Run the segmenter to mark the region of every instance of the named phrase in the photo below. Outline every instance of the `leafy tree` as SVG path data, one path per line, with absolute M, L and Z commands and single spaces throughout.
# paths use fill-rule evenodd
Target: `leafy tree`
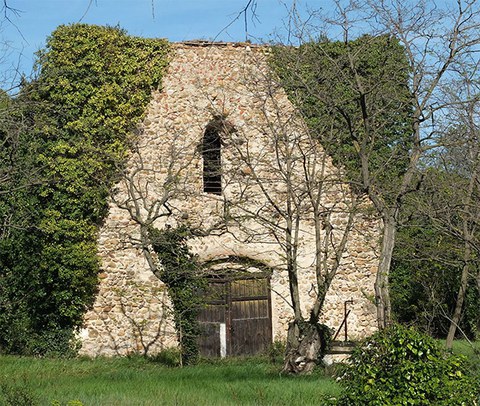
M 446 93 L 445 98 L 446 102 L 451 104 L 448 118 L 440 117 L 437 130 L 443 146 L 428 155 L 421 169 L 421 184 L 417 192 L 406 200 L 407 206 L 403 217 L 407 219 L 406 225 L 400 233 L 399 243 L 402 247 L 396 251 L 396 264 L 410 262 L 413 266 L 412 273 L 420 277 L 429 286 L 443 287 L 441 291 L 432 290 L 429 295 L 429 308 L 432 304 L 439 310 L 444 319 L 442 325 L 448 324 L 447 346 L 450 348 L 458 327 L 463 336 L 474 337 L 478 330 L 480 318 L 478 311 L 478 302 L 480 294 L 479 276 L 480 232 L 479 178 L 480 159 L 478 137 L 479 97 L 478 64 L 466 61 L 457 68 L 460 75 L 459 82 Z M 412 232 L 420 233 L 421 237 L 417 243 L 407 236 Z M 410 254 L 407 247 L 411 247 Z
M 449 331 L 450 318 L 454 310 L 463 264 L 463 244 L 457 239 L 439 229 L 420 209 L 414 202 L 409 202 L 406 207 L 404 216 L 409 218 L 403 220 L 403 225 L 399 229 L 397 242 L 393 257 L 391 280 L 392 308 L 396 321 L 412 325 L 436 337 L 445 337 Z M 461 331 L 470 338 L 475 338 L 479 316 L 478 312 L 479 298 L 472 279 L 469 284 L 469 294 L 466 301 L 462 320 L 459 324 Z M 441 181 L 442 175 L 435 171 L 430 169 L 432 180 Z M 422 188 L 416 195 L 415 201 L 422 200 Z
M 455 107 L 449 113 L 457 118 L 455 124 L 447 123 L 443 136 L 445 140 L 445 148 L 436 155 L 436 165 L 443 174 L 436 179 L 427 178 L 426 187 L 427 204 L 422 207 L 422 212 L 428 216 L 436 228 L 450 237 L 455 239 L 462 248 L 461 253 L 462 267 L 455 307 L 450 320 L 450 326 L 447 338 L 447 347 L 451 348 L 458 327 L 461 321 L 464 305 L 469 296 L 469 285 L 477 285 L 476 296 L 480 296 L 480 146 L 479 141 L 480 129 L 478 125 L 478 120 L 480 112 L 480 104 L 478 96 L 480 92 L 477 64 L 466 64 L 462 67 L 463 79 L 462 83 L 464 92 L 469 100 L 467 103 L 458 103 L 459 96 L 452 92 L 451 99 Z
M 28 202 L 28 226 L 4 240 L 0 260 L 2 276 L 0 290 L 6 299 L 1 301 L 3 321 L 0 343 L 4 351 L 23 352 L 46 352 L 42 337 L 51 342 L 53 330 L 59 332 L 58 339 L 68 337 L 67 332 L 81 325 L 84 312 L 92 301 L 96 290 L 99 262 L 96 255 L 96 242 L 97 230 L 107 210 L 107 197 L 112 184 L 121 169 L 137 125 L 151 96 L 152 89 L 158 87 L 166 64 L 167 44 L 160 40 L 149 40 L 130 37 L 121 29 L 79 24 L 59 27 L 48 40 L 46 49 L 39 53 L 37 65 L 38 73 L 34 81 L 24 84 L 18 100 L 22 108 L 22 116 L 28 118 L 28 126 L 23 129 L 25 139 L 36 145 L 36 153 L 32 158 L 26 154 L 19 158 L 23 160 L 31 159 L 43 182 L 35 188 L 8 195 L 9 203 Z M 21 341 L 4 327 L 13 319 L 23 326 L 17 330 L 27 332 Z M 11 347 L 12 342 L 24 343 Z

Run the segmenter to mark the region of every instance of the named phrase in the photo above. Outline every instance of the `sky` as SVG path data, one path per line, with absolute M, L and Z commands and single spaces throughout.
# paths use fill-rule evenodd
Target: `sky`
M 20 71 L 28 76 L 31 71 L 34 59 L 34 53 L 45 45 L 46 38 L 59 25 L 79 22 L 102 25 L 119 26 L 125 29 L 132 35 L 153 38 L 166 38 L 173 42 L 195 39 L 230 41 L 245 41 L 246 35 L 243 16 L 234 21 L 249 0 L 7 0 L 7 5 L 15 10 L 1 10 L 7 15 L 0 16 L 0 36 L 3 44 L 9 44 L 0 55 L 0 68 L 4 77 L 12 80 L 13 73 L 18 67 Z M 291 0 L 257 0 L 256 18 L 252 21 L 250 13 L 247 20 L 248 38 L 253 42 L 269 41 L 275 32 L 283 32 L 287 20 L 288 10 Z M 319 9 L 323 0 L 300 0 L 301 9 Z

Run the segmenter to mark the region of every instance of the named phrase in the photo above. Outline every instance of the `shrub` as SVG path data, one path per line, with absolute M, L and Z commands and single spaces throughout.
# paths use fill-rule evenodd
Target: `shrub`
M 275 364 L 276 363 L 280 364 L 283 363 L 285 355 L 286 349 L 286 343 L 285 341 L 276 339 L 273 342 L 270 346 L 268 350 L 268 355 L 271 362 Z
M 2 384 L 0 387 L 0 404 L 7 406 L 35 406 L 39 404 L 39 403 L 35 396 L 32 392 L 28 387 L 24 385 L 20 385 Z
M 406 328 L 399 325 L 394 325 L 375 334 L 355 349 L 350 358 L 350 364 L 343 369 L 340 381 L 345 390 L 339 402 L 342 406 L 357 405 L 377 405 L 381 406 L 396 405 L 477 405 L 479 393 L 478 379 L 469 376 L 464 357 L 452 355 L 443 350 L 438 343 L 431 338 L 411 328 Z
M 81 345 L 79 340 L 72 329 L 53 328 L 40 333 L 32 333 L 31 337 L 25 350 L 28 354 L 36 356 L 67 358 L 72 358 L 76 356 Z
M 161 351 L 153 356 L 149 357 L 152 362 L 159 363 L 168 367 L 177 367 L 181 365 L 181 352 L 179 348 L 166 348 Z

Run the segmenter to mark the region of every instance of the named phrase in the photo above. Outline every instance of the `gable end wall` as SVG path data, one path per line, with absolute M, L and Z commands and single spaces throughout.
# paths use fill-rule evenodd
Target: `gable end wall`
M 168 201 L 173 210 L 172 216 L 159 219 L 155 225 L 160 228 L 167 223 L 175 226 L 183 221 L 205 229 L 213 226 L 225 208 L 224 199 L 235 201 L 242 190 L 251 194 L 251 207 L 264 205 L 260 192 L 253 187 L 248 189 L 241 183 L 249 180 L 249 169 L 238 158 L 238 148 L 249 148 L 258 169 L 272 184 L 280 200 L 284 192 L 275 177 L 279 173 L 263 161 L 273 158 L 272 135 L 281 129 L 291 135 L 307 131 L 281 88 L 264 85 L 270 74 L 265 59 L 266 48 L 227 44 L 207 47 L 183 44 L 177 44 L 161 91 L 154 94 L 145 118 L 138 144 L 139 155 L 132 153 L 129 164 L 129 174 L 140 174 L 136 180 L 147 206 L 164 194 L 166 178 L 174 172 L 178 177 L 177 194 Z M 152 273 L 138 243 L 139 227 L 125 207 L 131 199 L 124 181 L 116 186 L 117 193 L 110 203 L 109 214 L 98 236 L 98 251 L 102 264 L 98 294 L 93 308 L 87 312 L 81 336 L 83 345 L 80 353 L 88 355 L 126 355 L 132 353 L 154 353 L 177 343 L 171 316 L 170 305 L 165 287 Z M 369 203 L 364 201 L 363 208 L 356 217 L 338 273 L 333 282 L 325 304 L 322 321 L 334 329 L 342 323 L 345 301 L 352 299 L 348 328 L 350 340 L 370 336 L 376 329 L 376 310 L 373 303 L 375 278 L 378 262 L 379 222 L 367 215 Z M 281 251 L 261 225 L 247 221 L 242 227 L 233 225 L 228 233 L 215 233 L 191 241 L 191 249 L 204 261 L 233 257 L 251 258 L 271 268 L 272 329 L 274 339 L 285 339 L 288 322 L 293 318 L 289 302 L 288 280 Z M 221 114 L 236 129 L 222 148 L 222 166 L 227 169 L 223 175 L 223 196 L 216 196 L 202 193 L 202 158 L 199 148 L 205 128 L 215 115 Z M 305 220 L 301 235 L 300 288 L 306 318 L 314 291 L 315 276 L 312 266 L 315 250 L 309 221 Z M 342 206 L 341 202 L 348 194 L 348 187 L 332 184 L 322 204 Z M 332 176 L 340 172 L 326 159 L 325 176 Z M 347 217 L 340 214 L 331 221 L 341 231 Z M 246 238 L 246 226 L 258 232 L 256 238 Z

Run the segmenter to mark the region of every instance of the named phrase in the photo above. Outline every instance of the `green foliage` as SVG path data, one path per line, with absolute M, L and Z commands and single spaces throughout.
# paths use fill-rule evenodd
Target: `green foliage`
M 462 256 L 462 244 L 436 229 L 429 219 L 416 216 L 410 219 L 410 224 L 401 227 L 397 235 L 390 280 L 392 307 L 395 319 L 399 322 L 413 325 L 435 337 L 446 337 L 450 323 L 449 319 L 444 315 L 451 315 L 455 306 L 463 263 Z M 472 281 L 468 289 L 460 326 L 462 330 L 469 338 L 474 339 L 478 333 L 477 326 L 480 321 L 480 316 L 478 310 L 480 306 L 480 296 Z
M 0 198 L 0 212 L 2 205 L 18 218 L 14 208 L 21 204 L 21 213 L 27 220 L 1 241 L 0 264 L 0 351 L 20 353 L 49 353 L 52 345 L 48 332 L 55 334 L 80 327 L 85 309 L 92 303 L 96 289 L 99 264 L 96 252 L 96 240 L 98 228 L 107 212 L 107 198 L 111 186 L 122 170 L 129 146 L 134 140 L 136 128 L 151 97 L 151 91 L 159 86 L 167 61 L 168 44 L 164 41 L 130 37 L 122 29 L 77 24 L 58 27 L 47 41 L 46 49 L 38 54 L 38 74 L 35 80 L 24 85 L 16 102 L 22 107 L 17 116 L 26 123 L 19 136 L 24 142 L 17 159 L 27 162 L 35 169 L 39 182 Z M 67 334 L 62 334 L 65 346 L 72 342 Z
M 460 278 L 465 261 L 464 255 L 465 245 L 461 237 L 463 226 L 462 216 L 468 216 L 468 210 L 461 209 L 462 195 L 467 189 L 466 179 L 455 174 L 449 174 L 438 168 L 431 167 L 424 171 L 422 185 L 416 193 L 405 200 L 404 209 L 400 220 L 403 225 L 399 229 L 397 234 L 390 279 L 392 306 L 396 319 L 400 322 L 412 324 L 436 337 L 445 337 L 449 329 L 450 321 L 445 315 L 451 315 L 455 306 L 460 283 Z M 480 293 L 475 285 L 475 269 L 479 267 L 478 256 L 472 253 L 471 258 L 472 271 L 469 279 L 466 298 L 463 308 L 463 314 L 459 325 L 462 331 L 472 340 L 477 336 L 480 323 Z
M 149 234 L 153 248 L 157 255 L 162 267 L 158 276 L 167 287 L 170 298 L 173 304 L 173 315 L 182 354 L 182 363 L 186 365 L 195 363 L 199 356 L 197 341 L 199 330 L 197 319 L 198 313 L 203 303 L 200 293 L 206 286 L 206 280 L 197 261 L 195 256 L 190 253 L 187 243 L 189 229 L 183 226 L 176 229 L 168 228 L 162 231 L 151 227 Z
M 0 405 L 5 406 L 34 406 L 39 405 L 38 399 L 26 385 L 9 384 L 3 383 L 5 384 L 0 385 Z
M 399 325 L 392 325 L 368 339 L 355 349 L 350 358 L 350 364 L 346 365 L 340 380 L 345 389 L 339 405 L 376 405 L 380 406 L 397 405 L 475 405 L 480 393 L 478 380 L 468 374 L 464 357 L 448 354 L 431 338 L 410 328 L 406 328 Z
M 179 367 L 181 364 L 181 359 L 182 355 L 180 350 L 177 348 L 166 348 L 161 351 L 153 356 L 149 357 L 149 359 L 156 363 L 159 363 L 165 366 L 170 367 Z
M 394 199 L 391 195 L 398 185 L 399 175 L 404 171 L 407 164 L 410 145 L 411 124 L 409 118 L 411 110 L 411 101 L 408 86 L 409 68 L 403 49 L 396 39 L 385 35 L 376 37 L 365 35 L 353 41 L 346 42 L 324 40 L 306 43 L 297 48 L 289 47 L 275 47 L 271 62 L 290 98 L 303 115 L 311 131 L 319 140 L 336 165 L 345 169 L 347 176 L 357 190 L 362 191 L 374 184 L 377 192 L 381 192 L 386 201 Z M 368 172 L 369 184 L 364 184 L 363 175 Z
M 283 363 L 286 351 L 286 341 L 275 339 L 268 349 L 268 356 L 272 363 L 275 364 L 279 364 Z

